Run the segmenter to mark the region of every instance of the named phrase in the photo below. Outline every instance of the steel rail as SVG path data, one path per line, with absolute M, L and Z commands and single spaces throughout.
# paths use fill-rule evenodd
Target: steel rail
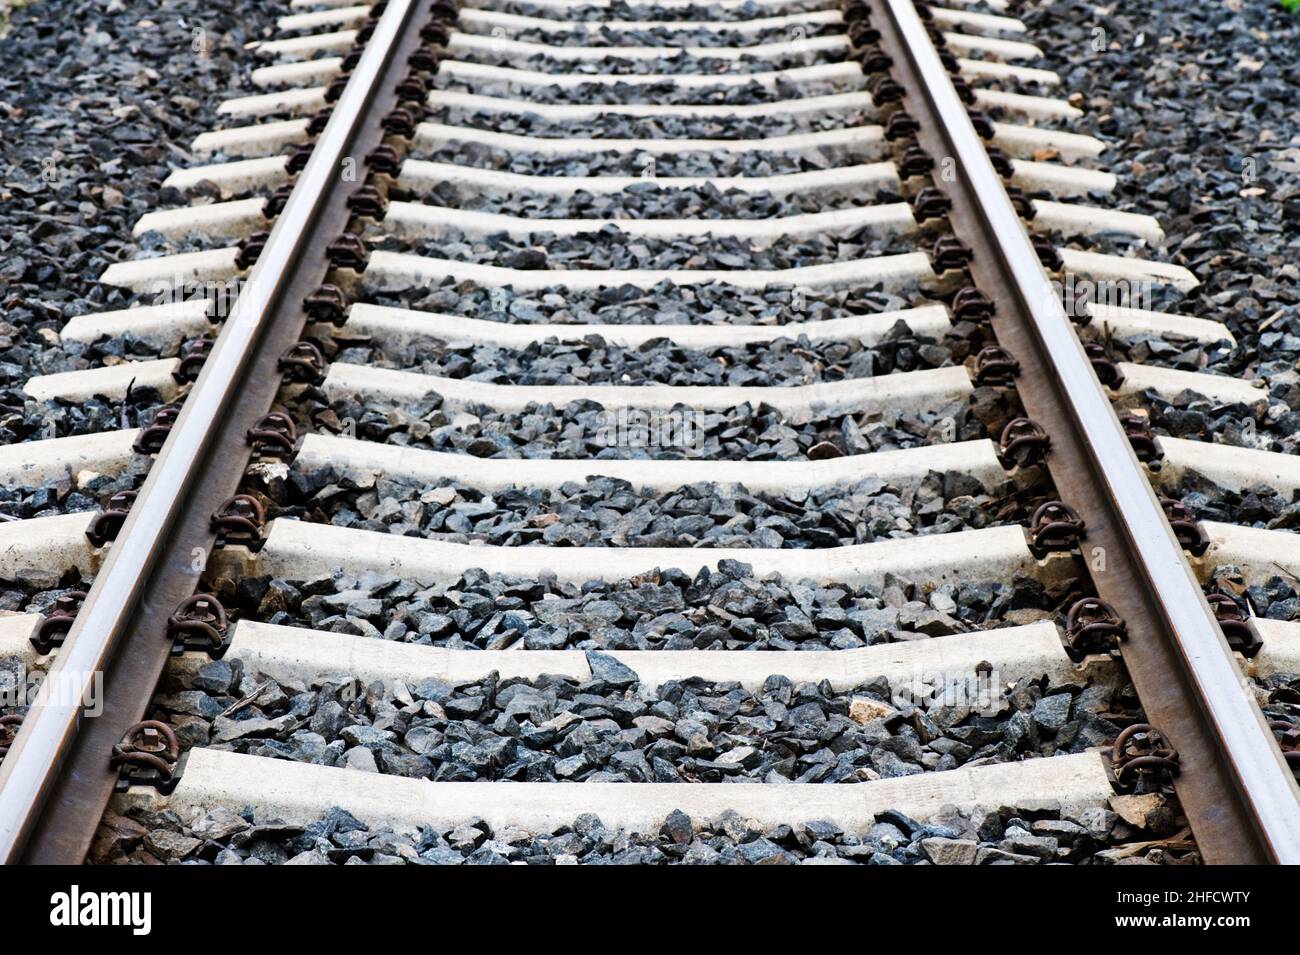
M 279 384 L 277 343 L 296 341 L 302 330 L 280 320 L 284 311 L 301 313 L 301 273 L 312 271 L 321 229 L 339 228 L 341 166 L 367 133 L 376 138 L 375 101 L 392 96 L 384 86 L 405 63 L 394 63 L 398 52 L 411 46 L 415 13 L 429 8 L 427 0 L 390 0 L 269 237 L 139 493 L 0 770 L 0 861 L 81 862 L 116 777 L 107 767 L 112 742 L 142 714 L 171 648 L 156 631 L 185 587 L 192 591 L 204 567 L 187 543 L 211 537 L 207 525 L 214 472 L 237 484 L 248 458 L 241 428 L 265 413 Z M 87 720 L 86 704 L 96 700 L 98 675 L 102 675 L 104 713 Z M 237 440 L 240 453 L 232 455 L 223 438 Z M 94 748 L 84 742 L 91 735 L 98 737 Z
M 886 52 L 893 56 L 895 76 L 907 92 L 905 104 L 921 124 L 923 145 L 935 157 L 954 157 L 957 180 L 946 189 L 954 204 L 950 222 L 976 253 L 970 269 L 998 305 L 993 324 L 1000 343 L 1016 352 L 1026 370 L 1017 388 L 1028 412 L 1043 424 L 1055 423 L 1053 450 L 1046 460 L 1058 489 L 1087 520 L 1087 543 L 1108 545 L 1093 577 L 1099 593 L 1126 616 L 1131 637 L 1120 649 L 1149 719 L 1160 727 L 1181 753 L 1183 771 L 1174 783 L 1205 861 L 1300 863 L 1300 791 L 1262 714 L 1244 690 L 1244 680 L 1211 611 L 1065 311 L 911 0 L 869 0 Z

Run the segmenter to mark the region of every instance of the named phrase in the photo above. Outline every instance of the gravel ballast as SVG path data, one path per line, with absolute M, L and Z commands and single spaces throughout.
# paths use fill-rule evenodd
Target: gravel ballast
M 845 784 L 1086 751 L 1112 740 L 1136 714 L 1123 711 L 1124 681 L 1056 686 L 1025 678 L 1006 689 L 989 683 L 933 702 L 911 698 L 920 689 L 871 679 L 842 694 L 827 684 L 795 683 L 779 675 L 769 676 L 758 691 L 694 678 L 650 688 L 640 683 L 637 674 L 611 657 L 589 652 L 594 677 L 589 681 L 544 676 L 534 681 L 500 680 L 496 674 L 457 686 L 435 679 L 404 683 L 287 685 L 243 669 L 237 659 L 218 660 L 201 669 L 190 687 L 156 697 L 154 709 L 175 726 L 182 747 L 203 746 L 257 756 L 447 782 L 485 781 L 677 783 L 763 782 Z M 779 655 L 770 665 L 779 672 Z
M 1049 590 L 1036 580 L 950 583 L 929 592 L 907 580 L 890 576 L 882 589 L 755 577 L 750 565 L 726 559 L 693 578 L 676 569 L 659 569 L 631 579 L 586 582 L 581 587 L 548 577 L 537 579 L 509 577 L 472 569 L 453 585 L 426 587 L 388 575 L 337 573 L 304 581 L 264 577 L 209 582 L 235 616 L 346 634 L 465 649 L 623 649 L 810 650 L 843 649 L 1050 620 L 1063 624 L 1065 610 L 1079 595 L 1071 584 Z
M 97 284 L 107 265 L 137 256 L 140 248 L 129 238 L 135 221 L 163 199 L 160 184 L 173 168 L 195 163 L 187 151 L 194 136 L 218 125 L 216 107 L 225 98 L 246 91 L 251 60 L 243 44 L 266 35 L 279 11 L 268 5 L 238 2 L 217 8 L 187 0 L 167 0 L 149 7 L 78 0 L 46 0 L 12 12 L 12 30 L 0 42 L 0 58 L 7 66 L 0 80 L 0 235 L 0 443 L 101 431 L 139 424 L 158 397 L 139 390 L 125 404 L 36 402 L 21 393 L 28 377 L 114 363 L 141 352 L 137 342 L 121 341 L 104 345 L 59 345 L 56 332 L 74 315 L 121 308 L 140 298 Z
M 1118 175 L 1118 190 L 1097 204 L 1156 216 L 1167 235 L 1162 249 L 1141 253 L 1186 265 L 1203 284 L 1185 295 L 1166 288 L 1146 306 L 1224 322 L 1238 339 L 1236 349 L 1200 349 L 1179 345 L 1151 357 L 1184 368 L 1195 364 L 1242 379 L 1263 378 L 1269 385 L 1268 406 L 1220 408 L 1187 395 L 1172 402 L 1151 401 L 1156 432 L 1293 454 L 1300 438 L 1300 382 L 1295 371 L 1300 345 L 1300 116 L 1294 108 L 1296 75 L 1300 68 L 1300 19 L 1273 3 L 1234 2 L 1208 5 L 1151 4 L 1125 0 L 1103 6 L 1081 0 L 1059 0 L 1051 5 L 1019 10 L 1035 43 L 1046 51 L 1045 66 L 1061 73 L 1063 92 L 1075 91 L 1084 114 L 1071 130 L 1098 136 L 1108 144 L 1102 167 Z
M 184 820 L 174 813 L 133 810 L 128 816 L 110 815 L 100 831 L 92 861 L 98 864 L 341 865 L 429 864 L 448 865 L 561 865 L 698 864 L 1039 865 L 1054 861 L 1075 864 L 1194 864 L 1200 860 L 1175 806 L 1159 796 L 1144 814 L 1117 803 L 1134 822 L 1105 807 L 1064 814 L 1061 810 L 1004 808 L 975 815 L 947 808 L 925 824 L 895 810 L 881 813 L 868 833 L 850 833 L 827 821 L 766 829 L 733 812 L 708 823 L 674 811 L 656 833 L 638 833 L 605 827 L 596 815 L 583 815 L 547 834 L 509 828 L 495 830 L 482 820 L 470 819 L 451 829 L 424 829 L 416 838 L 370 827 L 338 807 L 306 826 L 216 808 Z

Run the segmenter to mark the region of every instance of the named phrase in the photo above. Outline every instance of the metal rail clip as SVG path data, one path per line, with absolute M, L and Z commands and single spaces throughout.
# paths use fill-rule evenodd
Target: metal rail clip
M 0 716 L 0 761 L 1 763 L 8 752 L 25 718 L 17 713 Z
M 263 541 L 263 532 L 266 522 L 265 510 L 258 498 L 247 494 L 237 494 L 226 500 L 210 520 L 211 529 L 217 533 L 217 543 L 222 546 L 244 545 L 256 550 Z
M 913 199 L 912 207 L 914 216 L 918 222 L 936 219 L 943 219 L 952 208 L 952 201 L 944 192 L 936 187 L 930 186 L 920 190 Z
M 247 432 L 247 441 L 252 448 L 254 456 L 267 457 L 286 460 L 292 456 L 297 438 L 296 427 L 291 417 L 283 412 L 275 411 L 269 413 Z
M 178 740 L 172 727 L 160 720 L 143 720 L 129 727 L 121 741 L 114 746 L 109 762 L 110 768 L 118 771 L 119 776 L 115 788 L 120 792 L 137 785 L 152 786 L 166 796 L 174 790 L 181 776 L 176 771 L 180 753 Z
M 179 364 L 172 374 L 173 379 L 180 384 L 191 383 L 197 379 L 203 366 L 211 352 L 214 342 L 212 338 L 203 337 L 184 343 Z
M 314 143 L 307 142 L 295 144 L 291 147 L 286 164 L 286 170 L 291 175 L 296 175 L 306 168 L 314 149 Z
M 103 510 L 92 519 L 85 533 L 88 540 L 96 547 L 102 547 L 116 538 L 137 496 L 138 491 L 132 490 L 118 491 L 110 497 Z
M 53 608 L 37 628 L 30 641 L 39 654 L 44 655 L 63 644 L 87 595 L 84 591 L 77 590 L 68 592 L 58 597 Z
M 1180 773 L 1179 754 L 1168 742 L 1160 731 L 1151 724 L 1139 723 L 1128 727 L 1119 734 L 1114 742 L 1111 755 L 1113 768 L 1118 783 L 1123 790 L 1132 791 L 1140 787 L 1144 791 L 1154 791 L 1159 789 Z
M 179 405 L 169 404 L 161 407 L 156 411 L 149 425 L 142 429 L 132 447 L 133 451 L 140 454 L 155 454 L 159 453 L 182 409 Z
M 236 265 L 242 270 L 251 268 L 256 262 L 262 253 L 269 239 L 269 232 L 257 232 L 239 241 Z
M 1025 467 L 1042 463 L 1050 449 L 1051 439 L 1042 426 L 1028 417 L 1018 417 L 1008 422 L 1000 436 L 999 445 L 1003 460 L 1016 466 Z
M 1275 718 L 1269 719 L 1268 724 L 1278 742 L 1288 766 L 1296 778 L 1300 781 L 1300 726 L 1289 719 Z M 4 751 L 0 751 L 1 758 Z
M 1150 464 L 1162 457 L 1154 435 L 1150 428 L 1148 416 L 1135 411 L 1128 411 L 1119 415 L 1119 421 L 1139 461 Z
M 985 144 L 985 151 L 990 162 L 997 173 L 1006 180 L 1014 176 L 1014 167 L 1012 161 L 1000 147 L 990 144 Z
M 342 288 L 335 284 L 325 283 L 303 298 L 303 308 L 314 321 L 326 322 L 339 326 L 345 324 L 348 305 L 348 299 Z
M 1085 597 L 1075 602 L 1067 612 L 1066 631 L 1069 641 L 1069 647 L 1076 659 L 1089 654 L 1110 653 L 1117 649 L 1119 643 L 1128 637 L 1126 624 L 1111 605 L 1095 597 Z
M 1262 648 L 1262 641 L 1251 627 L 1247 616 L 1235 599 L 1227 594 L 1217 592 L 1208 594 L 1206 598 L 1230 648 L 1248 658 L 1256 656 Z
M 937 275 L 950 270 L 963 270 L 973 257 L 973 252 L 966 243 L 954 234 L 946 234 L 939 237 L 934 243 L 931 254 L 932 268 Z
M 974 286 L 968 286 L 960 289 L 954 294 L 951 305 L 954 317 L 959 321 L 979 322 L 992 316 L 995 312 L 995 305 L 984 293 Z
M 1208 548 L 1210 540 L 1186 506 L 1181 500 L 1161 497 L 1160 504 L 1181 547 L 1196 557 L 1202 556 Z
M 854 23 L 850 24 L 848 33 L 851 46 L 856 47 L 864 47 L 879 43 L 882 38 L 881 32 L 876 28 L 871 26 L 865 19 Z
M 1015 377 L 1020 374 L 1020 364 L 1006 348 L 996 344 L 984 347 L 975 356 L 974 363 L 973 382 L 977 385 L 1010 385 Z
M 183 600 L 169 616 L 166 633 L 173 641 L 173 655 L 188 651 L 201 651 L 209 653 L 213 658 L 219 658 L 228 647 L 228 620 L 225 608 L 215 595 L 199 593 Z
M 1031 550 L 1040 558 L 1049 552 L 1073 551 L 1085 535 L 1086 530 L 1084 521 L 1072 507 L 1058 500 L 1044 502 L 1037 508 L 1031 518 L 1029 528 Z
M 1124 380 L 1124 376 L 1107 352 L 1105 346 L 1096 342 L 1084 344 L 1084 350 L 1101 384 L 1112 389 L 1120 388 Z
M 330 243 L 326 249 L 326 255 L 332 267 L 337 268 L 347 268 L 359 272 L 364 270 L 369 258 L 369 251 L 360 237 L 350 233 L 344 233 Z
M 890 76 L 884 75 L 879 77 L 871 86 L 870 90 L 873 103 L 877 106 L 881 106 L 900 102 L 905 96 L 905 89 Z
M 293 345 L 278 359 L 277 368 L 283 373 L 286 380 L 290 382 L 312 384 L 318 384 L 324 379 L 326 362 L 320 350 L 314 343 L 307 341 L 299 341 Z

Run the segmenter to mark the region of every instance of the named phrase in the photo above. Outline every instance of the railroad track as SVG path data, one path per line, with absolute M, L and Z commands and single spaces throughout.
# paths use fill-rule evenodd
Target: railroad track
M 229 126 L 203 134 L 163 188 L 173 201 L 135 226 L 159 254 L 117 263 L 102 276 L 123 307 L 67 321 L 63 343 L 129 339 L 133 358 L 29 380 L 33 402 L 120 401 L 122 430 L 36 439 L 9 448 L 0 479 L 13 501 L 65 481 L 100 511 L 53 503 L 0 525 L 0 572 L 13 613 L 0 619 L 0 657 L 44 677 L 40 696 L 7 712 L 0 780 L 0 844 L 8 861 L 239 860 L 242 845 L 265 861 L 391 857 L 437 861 L 572 861 L 598 843 L 630 860 L 1106 861 L 1159 851 L 1174 861 L 1297 861 L 1296 788 L 1283 753 L 1297 732 L 1255 706 L 1249 680 L 1300 670 L 1295 623 L 1254 618 L 1239 593 L 1300 562 L 1292 532 L 1202 520 L 1167 496 L 1193 479 L 1238 493 L 1260 482 L 1294 494 L 1300 473 L 1291 456 L 1153 434 L 1147 409 L 1191 391 L 1211 406 L 1271 404 L 1256 382 L 1173 367 L 1132 342 L 1231 348 L 1225 325 L 1152 307 L 1198 279 L 1154 252 L 1163 233 L 1151 216 L 1108 209 L 1103 142 L 1069 130 L 1079 114 L 1003 2 L 926 7 L 902 0 L 610 3 L 394 0 L 375 6 L 293 2 L 276 39 L 254 45 L 256 92 L 222 104 Z M 1121 303 L 1071 298 L 1081 283 L 1128 293 Z M 89 695 L 103 712 L 78 718 Z

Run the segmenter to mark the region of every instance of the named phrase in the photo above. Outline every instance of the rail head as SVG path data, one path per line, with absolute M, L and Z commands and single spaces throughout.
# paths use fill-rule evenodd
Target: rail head
M 880 0 L 955 162 L 955 171 L 970 196 L 998 262 L 1029 323 L 1039 362 L 1053 380 L 1057 399 L 1073 423 L 1095 481 L 1105 489 L 1107 503 L 1126 540 L 1149 603 L 1158 613 L 1157 626 L 1173 651 L 1237 792 L 1221 794 L 1225 802 L 1234 797 L 1254 828 L 1261 854 L 1281 864 L 1300 864 L 1300 792 L 1260 711 L 1243 689 L 1243 677 L 1140 465 L 1028 235 L 911 0 Z

